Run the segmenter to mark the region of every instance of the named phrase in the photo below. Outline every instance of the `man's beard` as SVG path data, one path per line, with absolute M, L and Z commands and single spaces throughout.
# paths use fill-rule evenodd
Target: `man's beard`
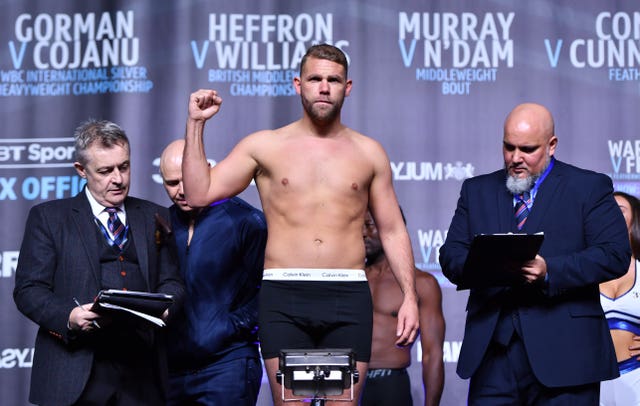
M 515 176 L 510 175 L 508 171 L 509 168 L 505 165 L 505 169 L 507 173 L 506 186 L 509 191 L 513 194 L 518 195 L 531 190 L 535 184 L 535 183 L 540 177 L 547 169 L 551 162 L 552 156 L 548 156 L 544 166 L 541 171 L 541 172 L 535 175 L 530 175 L 524 178 L 519 178 Z
M 335 120 L 338 114 L 339 109 L 333 106 L 329 109 L 325 109 L 313 108 L 308 109 L 308 113 L 310 117 L 311 117 L 313 121 L 322 122 L 331 122 Z
M 508 174 L 506 181 L 506 187 L 512 194 L 517 195 L 530 191 L 539 177 L 541 175 L 530 175 L 524 178 L 519 178 Z
M 314 106 L 313 102 L 303 98 L 301 98 L 302 105 L 311 119 L 316 122 L 321 123 L 329 123 L 333 121 L 338 117 L 344 100 L 339 102 L 335 102 L 328 108 L 323 108 L 316 106 Z

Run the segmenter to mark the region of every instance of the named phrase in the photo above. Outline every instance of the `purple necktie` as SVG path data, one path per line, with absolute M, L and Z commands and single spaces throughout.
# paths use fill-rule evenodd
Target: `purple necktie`
M 120 220 L 117 214 L 119 209 L 114 207 L 109 207 L 105 209 L 109 215 L 107 223 L 109 230 L 113 236 L 113 243 L 121 249 L 126 241 L 125 227 Z
M 515 216 L 518 230 L 521 230 L 524 225 L 529 214 L 529 210 L 526 204 L 530 203 L 530 193 L 525 191 L 522 195 L 517 195 L 517 202 L 515 206 Z

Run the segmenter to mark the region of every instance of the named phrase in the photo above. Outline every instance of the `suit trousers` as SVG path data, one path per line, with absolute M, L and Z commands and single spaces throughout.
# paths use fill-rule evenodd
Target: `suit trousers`
M 524 344 L 517 333 L 512 335 L 511 339 L 506 346 L 494 341 L 490 344 L 482 362 L 470 381 L 468 405 L 473 406 L 497 406 L 501 405 L 554 406 L 597 406 L 599 401 L 599 382 L 577 386 L 567 387 L 547 387 L 541 384 L 535 376 L 530 365 Z M 594 356 L 592 353 L 584 356 Z
M 165 403 L 163 391 L 156 381 L 151 363 L 144 365 L 121 364 L 108 359 L 96 359 L 88 382 L 75 406 L 157 406 Z

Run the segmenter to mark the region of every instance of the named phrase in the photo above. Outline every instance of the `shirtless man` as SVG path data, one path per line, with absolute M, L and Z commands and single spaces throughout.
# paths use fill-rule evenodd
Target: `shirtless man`
M 373 325 L 372 350 L 367 379 L 362 398 L 361 406 L 412 406 L 411 385 L 406 369 L 411 363 L 411 346 L 399 347 L 395 345 L 395 328 L 398 309 L 402 302 L 402 292 L 392 272 L 380 240 L 378 230 L 372 216 L 367 212 L 363 229 L 363 234 L 366 250 L 366 273 L 373 300 Z M 442 310 L 442 297 L 438 282 L 431 274 L 415 269 L 416 277 L 416 289 L 419 301 L 420 340 L 422 349 L 422 377 L 425 406 L 439 405 L 444 383 L 443 346 L 445 326 Z
M 361 230 L 366 210 L 370 209 L 378 227 L 389 261 L 404 294 L 404 300 L 399 308 L 396 345 L 409 346 L 416 338 L 419 323 L 411 247 L 394 192 L 389 158 L 379 143 L 341 124 L 341 107 L 353 84 L 347 77 L 347 57 L 337 48 L 324 44 L 311 47 L 301 61 L 299 77 L 294 78 L 293 84 L 302 101 L 303 115 L 301 119 L 276 130 L 259 131 L 242 139 L 227 157 L 210 169 L 204 152 L 203 135 L 205 122 L 219 111 L 222 100 L 215 90 L 198 90 L 190 96 L 183 166 L 184 184 L 188 205 L 201 206 L 239 193 L 255 180 L 268 226 L 264 276 L 260 296 L 259 318 L 261 347 L 275 405 L 281 405 L 280 385 L 276 382 L 279 350 L 289 348 L 352 348 L 355 352 L 360 379 L 355 388 L 354 406 L 361 392 L 370 354 L 371 300 L 363 269 L 365 253 Z M 343 327 L 334 330 L 335 322 Z

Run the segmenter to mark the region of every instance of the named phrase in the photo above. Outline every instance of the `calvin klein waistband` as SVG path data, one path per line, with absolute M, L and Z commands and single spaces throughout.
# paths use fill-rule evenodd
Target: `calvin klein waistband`
M 265 269 L 263 275 L 263 280 L 278 281 L 325 281 L 329 282 L 336 281 L 348 282 L 367 281 L 364 270 L 354 269 L 312 268 L 272 268 L 270 269 Z

